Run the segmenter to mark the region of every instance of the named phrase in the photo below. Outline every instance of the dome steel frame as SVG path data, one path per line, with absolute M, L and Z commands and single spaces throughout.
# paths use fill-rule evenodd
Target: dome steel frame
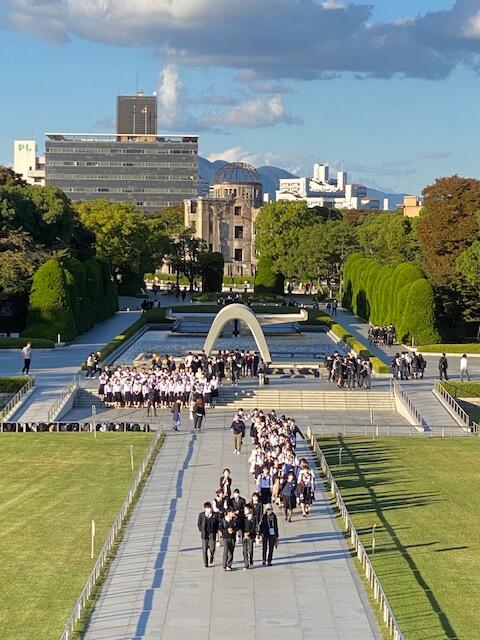
M 233 162 L 235 163 L 230 163 L 219 169 L 215 175 L 214 184 L 242 184 L 261 185 L 261 178 L 257 169 L 248 163 L 240 162 Z

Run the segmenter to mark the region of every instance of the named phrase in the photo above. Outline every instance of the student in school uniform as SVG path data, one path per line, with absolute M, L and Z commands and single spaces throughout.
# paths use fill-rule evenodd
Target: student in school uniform
M 224 550 L 223 555 L 223 563 L 224 571 L 231 571 L 234 557 L 235 545 L 237 531 L 233 509 L 228 509 L 222 521 L 220 529 L 223 541 Z
M 245 504 L 244 509 L 244 519 L 243 542 L 243 547 L 244 569 L 246 570 L 253 566 L 253 559 L 254 543 L 256 535 L 256 521 L 253 512 L 252 504 Z
M 260 527 L 260 533 L 262 537 L 262 565 L 268 564 L 271 567 L 274 547 L 278 546 L 279 535 L 277 518 L 272 509 L 271 505 L 267 505 Z
M 286 479 L 283 484 L 281 490 L 281 494 L 283 502 L 285 517 L 285 521 L 292 522 L 293 511 L 297 504 L 297 485 L 294 470 L 288 472 Z
M 265 465 L 262 469 L 262 473 L 258 476 L 257 481 L 257 486 L 259 490 L 260 494 L 260 499 L 263 505 L 271 504 L 272 496 L 272 491 L 273 485 L 272 478 L 269 467 Z
M 213 510 L 211 502 L 204 502 L 204 510 L 198 515 L 198 528 L 200 532 L 202 541 L 202 551 L 204 566 L 208 569 L 209 563 L 213 564 L 216 545 L 216 541 L 219 528 L 219 523 L 217 514 Z
M 230 499 L 231 493 L 232 479 L 230 475 L 230 471 L 227 467 L 223 471 L 222 475 L 219 480 L 219 488 L 223 490 Z

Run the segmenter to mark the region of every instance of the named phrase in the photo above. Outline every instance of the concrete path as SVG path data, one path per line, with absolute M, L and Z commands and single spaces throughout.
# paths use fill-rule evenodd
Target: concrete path
M 84 637 L 88 640 L 182 640 L 193 636 L 196 640 L 223 640 L 227 637 L 255 639 L 272 638 L 276 640 L 306 639 L 311 640 L 369 640 L 381 637 L 342 536 L 338 531 L 326 497 L 318 487 L 316 504 L 309 519 L 300 519 L 298 512 L 288 527 L 279 516 L 280 541 L 272 567 L 261 567 L 259 548 L 255 550 L 255 567 L 249 571 L 243 571 L 241 546 L 236 549 L 233 573 L 225 573 L 222 568 L 221 549 L 217 550 L 214 567 L 203 568 L 197 518 L 205 499 L 212 499 L 223 467 L 230 466 L 234 483 L 245 496 L 252 492 L 252 484 L 247 467 L 247 450 L 240 456 L 233 456 L 231 433 L 225 426 L 232 418 L 213 417 L 209 414 L 202 434 L 181 433 L 168 436 L 128 527 Z

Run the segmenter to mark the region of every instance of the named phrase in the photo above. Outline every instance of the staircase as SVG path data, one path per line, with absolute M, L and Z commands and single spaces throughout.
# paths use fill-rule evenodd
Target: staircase
M 76 408 L 91 408 L 93 404 L 97 410 L 106 408 L 104 404 L 98 395 L 98 391 L 95 389 L 91 389 L 79 388 L 76 394 L 73 407 Z
M 246 390 L 238 388 L 224 388 L 220 390 L 219 406 L 236 409 L 241 408 L 246 409 L 259 408 L 268 409 L 325 411 L 366 410 L 396 411 L 393 394 L 388 391 L 367 391 L 363 390 L 353 391 L 329 391 L 282 389 L 252 389 Z

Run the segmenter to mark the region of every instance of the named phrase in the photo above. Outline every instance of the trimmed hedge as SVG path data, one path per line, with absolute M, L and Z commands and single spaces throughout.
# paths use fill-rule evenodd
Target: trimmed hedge
M 41 266 L 34 275 L 30 296 L 26 327 L 22 335 L 29 338 L 35 337 L 44 338 L 55 341 L 59 332 L 63 341 L 69 341 L 98 322 L 112 316 L 118 309 L 118 296 L 108 266 L 95 260 L 88 260 L 83 263 L 73 257 L 63 257 L 59 260 L 50 259 Z
M 272 269 L 273 265 L 273 260 L 262 256 L 259 260 L 257 268 L 257 272 L 254 283 L 254 289 L 255 293 L 276 294 L 284 294 L 284 289 L 285 277 L 281 274 L 274 273 Z
M 30 380 L 30 376 L 9 376 L 5 377 L 0 377 L 0 393 L 16 393 Z
M 432 343 L 441 339 L 437 327 L 437 319 L 432 286 L 416 265 L 406 262 L 397 265 L 394 269 L 371 258 L 366 258 L 357 253 L 351 255 L 345 263 L 344 272 L 344 288 L 343 305 L 357 315 L 377 325 L 394 324 L 400 340 L 410 341 L 413 337 L 418 343 L 425 337 Z
M 21 349 L 26 344 L 27 340 L 26 338 L 0 337 L 0 349 Z M 36 349 L 49 348 L 54 348 L 55 342 L 52 340 L 40 338 L 34 338 L 30 340 L 32 348 Z
M 32 283 L 27 321 L 27 325 L 22 335 L 28 337 L 36 337 L 47 338 L 55 341 L 59 333 L 63 341 L 72 340 L 78 333 L 74 315 L 70 305 L 71 288 L 69 289 L 64 271 L 58 260 L 51 258 L 41 265 L 34 275 Z

